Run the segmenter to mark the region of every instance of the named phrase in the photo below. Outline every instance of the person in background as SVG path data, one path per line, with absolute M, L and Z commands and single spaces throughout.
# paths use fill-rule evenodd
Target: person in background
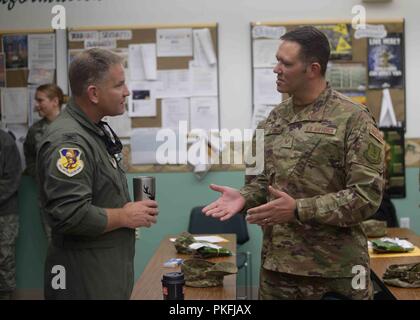
M 23 144 L 26 166 L 24 174 L 31 176 L 35 179 L 36 177 L 36 162 L 37 148 L 47 128 L 60 114 L 64 98 L 63 93 L 60 87 L 54 84 L 45 84 L 38 87 L 35 94 L 35 108 L 39 115 L 42 119 L 33 124 L 29 129 L 24 144 Z M 51 229 L 47 220 L 47 218 L 41 207 L 40 209 L 41 220 L 48 242 L 51 238 Z
M 18 189 L 20 184 L 21 170 L 21 161 L 19 153 L 13 137 L 8 133 L 0 129 L 0 300 L 6 299 L 10 299 L 16 287 L 16 281 L 15 277 L 16 273 L 15 258 L 15 245 L 19 229 L 18 208 Z
M 45 84 L 38 87 L 35 94 L 35 108 L 39 115 L 42 119 L 33 124 L 29 129 L 24 144 L 24 151 L 26 166 L 24 173 L 36 178 L 36 161 L 37 147 L 47 127 L 59 116 L 63 102 L 64 97 L 61 88 L 54 84 Z

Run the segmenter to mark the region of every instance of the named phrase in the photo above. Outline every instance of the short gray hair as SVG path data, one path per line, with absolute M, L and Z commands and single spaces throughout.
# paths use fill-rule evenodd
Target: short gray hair
M 82 52 L 76 56 L 70 65 L 69 70 L 69 78 L 71 91 L 74 96 L 82 96 L 85 92 L 88 86 L 93 84 L 97 84 L 104 80 L 105 77 L 111 66 L 122 63 L 122 58 L 108 50 L 97 48 L 92 48 Z

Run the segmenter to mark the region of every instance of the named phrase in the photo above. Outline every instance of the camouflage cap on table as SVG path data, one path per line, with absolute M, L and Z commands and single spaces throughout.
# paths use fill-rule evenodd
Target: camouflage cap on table
M 186 232 L 182 232 L 176 239 L 174 245 L 178 253 L 189 254 L 193 253 L 195 251 L 191 249 L 190 250 L 189 245 L 195 242 L 196 242 L 194 238 L 190 233 Z
M 362 227 L 368 237 L 382 237 L 386 235 L 387 231 L 386 232 L 387 224 L 385 221 L 381 221 L 373 219 L 369 220 L 367 220 L 362 222 Z
M 227 262 L 223 262 L 215 263 L 211 262 L 201 259 L 188 259 L 190 260 L 185 260 L 181 266 L 181 269 L 185 276 L 186 286 L 195 287 L 210 287 L 223 286 L 224 276 L 237 273 L 238 269 L 233 263 Z
M 420 287 L 420 263 L 414 263 L 410 264 L 390 265 L 385 272 L 383 276 L 383 280 L 386 284 L 399 287 L 410 288 L 416 288 Z
M 209 258 L 214 257 L 229 256 L 233 253 L 228 249 L 223 247 L 217 246 L 217 247 L 212 244 L 202 241 L 197 241 L 189 232 L 184 232 L 179 235 L 175 241 L 174 245 L 178 253 L 185 254 L 193 254 L 197 258 Z M 193 244 L 203 244 L 194 248 L 189 247 Z

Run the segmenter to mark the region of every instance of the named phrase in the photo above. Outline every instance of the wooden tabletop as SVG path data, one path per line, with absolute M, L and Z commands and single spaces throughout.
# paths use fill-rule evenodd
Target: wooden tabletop
M 167 236 L 161 241 L 160 245 L 139 279 L 135 284 L 131 297 L 134 300 L 163 300 L 161 279 L 164 273 L 180 271 L 180 267 L 174 268 L 167 268 L 162 265 L 171 258 L 176 258 L 189 259 L 190 255 L 177 254 L 176 250 L 173 243 L 169 239 L 175 236 Z M 223 287 L 199 288 L 185 287 L 185 300 L 236 300 L 236 274 L 224 276 L 224 282 Z M 236 234 L 219 234 L 224 238 L 230 241 L 219 243 L 223 247 L 227 248 L 236 254 Z M 236 255 L 225 257 L 206 259 L 212 262 L 233 262 L 236 266 Z
M 387 258 L 383 257 L 373 258 L 370 259 L 370 265 L 373 272 L 381 279 L 386 270 L 389 265 L 396 264 L 401 264 L 416 263 L 420 262 L 420 256 L 413 256 L 409 257 L 401 257 Z M 420 300 L 420 288 L 402 288 L 390 286 L 386 285 L 386 286 L 395 298 L 401 300 Z M 389 228 L 387 233 L 387 237 L 395 237 L 404 238 L 412 243 L 418 247 L 420 247 L 420 237 L 410 230 L 403 228 Z

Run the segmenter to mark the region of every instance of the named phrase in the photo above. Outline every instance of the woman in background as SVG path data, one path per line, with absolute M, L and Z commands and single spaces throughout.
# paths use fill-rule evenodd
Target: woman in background
M 61 88 L 54 84 L 45 84 L 40 86 L 36 89 L 35 100 L 35 108 L 39 115 L 42 119 L 35 123 L 29 128 L 24 145 L 24 150 L 26 165 L 25 173 L 35 178 L 36 176 L 36 161 L 37 145 L 40 141 L 49 124 L 57 118 L 61 111 L 61 107 L 63 103 L 63 94 Z
M 37 147 L 41 140 L 48 126 L 59 116 L 63 102 L 63 93 L 60 87 L 54 84 L 45 84 L 38 87 L 35 94 L 35 108 L 39 115 L 42 119 L 32 125 L 29 129 L 23 146 L 26 164 L 25 174 L 29 175 L 36 179 L 36 163 Z M 46 235 L 49 241 L 51 237 L 51 230 L 45 216 L 41 211 L 41 217 Z

